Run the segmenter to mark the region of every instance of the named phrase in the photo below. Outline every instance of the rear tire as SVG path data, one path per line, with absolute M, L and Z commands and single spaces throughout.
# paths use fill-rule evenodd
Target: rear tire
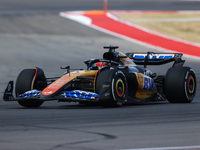
M 164 87 L 167 100 L 172 103 L 188 103 L 192 102 L 195 96 L 196 90 L 196 79 L 194 71 L 191 68 L 187 67 L 173 67 L 169 69 L 168 70 L 165 77 L 165 83 Z
M 32 86 L 32 82 L 33 82 L 36 70 L 34 69 L 26 69 L 22 71 L 18 76 L 15 87 L 15 92 L 16 96 L 20 96 L 19 95 L 24 93 L 26 92 L 34 89 L 34 83 Z M 21 106 L 29 108 L 38 107 L 42 105 L 43 103 L 43 101 L 28 99 L 26 100 L 21 100 L 17 102 L 21 105 Z
M 127 92 L 128 90 L 127 85 L 127 81 L 125 76 L 123 72 L 119 70 L 113 69 L 109 70 L 104 70 L 97 76 L 96 85 L 96 92 L 99 94 L 101 91 L 101 89 L 104 85 L 104 83 L 108 84 L 109 82 L 110 94 L 109 92 L 110 98 L 102 105 L 107 106 L 120 106 L 124 104 L 127 98 Z

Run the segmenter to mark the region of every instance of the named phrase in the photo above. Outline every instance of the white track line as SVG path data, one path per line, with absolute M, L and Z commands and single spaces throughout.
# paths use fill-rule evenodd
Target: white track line
M 126 19 L 127 21 L 140 22 L 189 22 L 196 21 L 200 21 L 200 18 L 164 18 L 160 19 Z
M 178 150 L 182 149 L 180 150 L 186 149 L 184 150 L 188 149 L 186 150 L 196 149 L 200 149 L 200 145 L 196 145 L 198 146 L 187 146 L 173 147 L 163 147 L 157 148 L 159 147 L 155 148 L 144 148 L 130 149 L 119 149 L 122 150 Z
M 131 23 L 128 21 L 123 20 L 118 18 L 110 13 L 107 13 L 107 16 L 119 22 L 123 23 L 127 25 L 132 26 L 136 28 L 140 29 L 151 34 L 157 35 L 165 38 L 172 39 L 172 40 L 184 43 L 195 46 L 200 47 L 200 44 L 198 43 L 196 43 L 188 41 L 178 38 L 167 35 L 154 31 L 151 30 L 138 25 L 133 23 Z

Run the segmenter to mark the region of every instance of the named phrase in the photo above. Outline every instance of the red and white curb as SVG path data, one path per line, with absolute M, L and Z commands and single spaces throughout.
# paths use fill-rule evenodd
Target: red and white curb
M 177 38 L 169 36 L 155 32 L 134 24 L 121 20 L 113 15 L 111 14 L 130 13 L 181 13 L 178 11 L 157 12 L 151 11 L 113 11 L 106 12 L 100 11 L 72 11 L 70 12 L 62 12 L 61 11 L 60 16 L 73 20 L 90 27 L 101 31 L 110 34 L 127 40 L 138 44 L 157 49 L 157 50 L 175 52 L 179 52 L 184 53 L 184 56 L 200 59 L 200 44 L 195 43 L 187 41 Z M 190 12 L 184 11 L 180 11 L 183 13 L 190 13 L 191 11 Z

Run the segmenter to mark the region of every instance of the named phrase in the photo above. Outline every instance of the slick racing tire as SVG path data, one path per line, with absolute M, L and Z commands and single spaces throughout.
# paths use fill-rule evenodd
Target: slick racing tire
M 95 87 L 96 85 L 96 94 L 97 92 L 100 96 L 101 95 L 103 90 L 101 89 L 105 86 L 107 86 L 109 85 L 108 93 L 102 93 L 110 96 L 110 97 L 107 101 L 102 104 L 105 106 L 120 106 L 124 104 L 127 98 L 127 94 L 128 90 L 126 77 L 125 76 L 123 72 L 119 70 L 115 69 L 107 69 L 100 72 L 100 73 L 97 77 Z
M 188 103 L 192 102 L 195 96 L 196 90 L 196 77 L 194 72 L 191 68 L 187 67 L 173 67 L 169 69 L 168 70 L 165 77 L 165 79 L 164 88 L 167 100 L 172 103 Z
M 26 69 L 22 71 L 20 71 L 22 72 L 18 75 L 15 87 L 15 92 L 16 96 L 20 96 L 19 95 L 31 90 L 34 89 L 34 85 L 31 84 L 34 82 L 34 78 L 36 70 L 37 69 Z M 43 103 L 43 101 L 28 99 L 24 100 L 21 100 L 17 102 L 21 105 L 21 106 L 29 108 L 38 107 L 42 105 Z

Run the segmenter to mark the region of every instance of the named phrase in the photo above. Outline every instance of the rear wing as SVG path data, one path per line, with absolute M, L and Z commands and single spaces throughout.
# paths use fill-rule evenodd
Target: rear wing
M 183 66 L 183 65 L 185 61 L 180 58 L 184 55 L 181 53 L 160 53 L 148 52 L 146 53 L 126 53 L 126 56 L 133 60 L 134 63 L 140 65 L 144 65 L 146 68 L 146 65 L 162 65 L 167 63 L 174 62 L 173 66 Z

